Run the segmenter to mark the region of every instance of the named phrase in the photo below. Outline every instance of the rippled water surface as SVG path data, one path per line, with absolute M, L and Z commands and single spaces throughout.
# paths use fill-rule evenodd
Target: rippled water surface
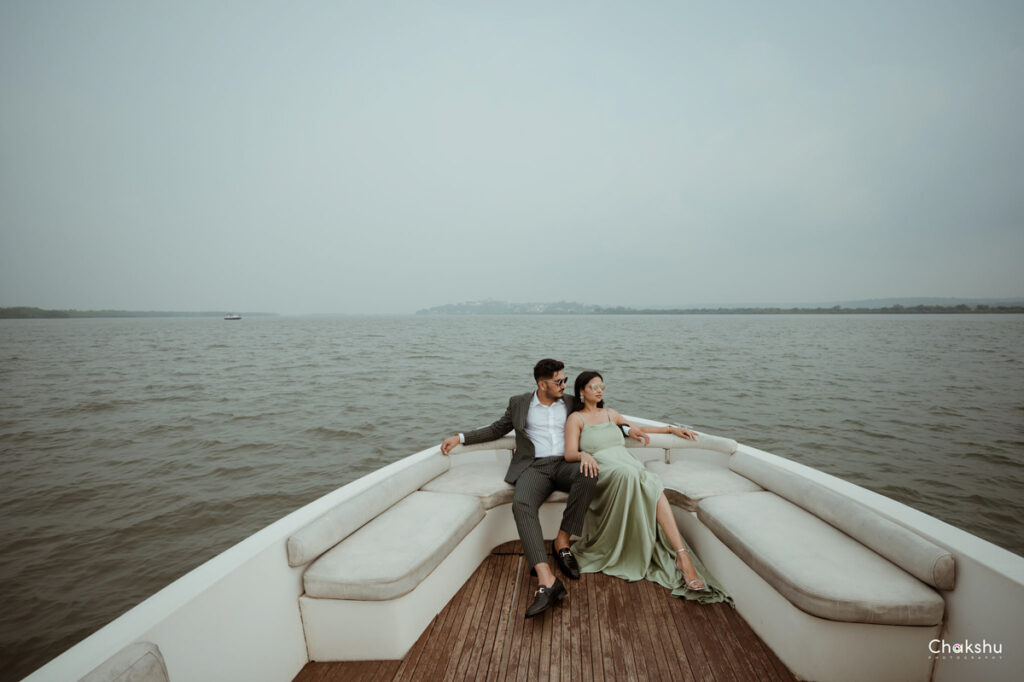
M 510 394 L 532 389 L 532 364 L 545 355 L 564 360 L 570 375 L 595 367 L 604 373 L 608 403 L 627 414 L 681 422 L 799 461 L 899 500 L 1024 555 L 1024 472 L 1024 316 L 682 316 L 294 318 L 242 319 L 0 320 L 0 599 L 0 679 L 18 679 L 184 573 L 286 513 L 373 469 L 439 442 L 453 430 L 479 427 L 500 416 Z

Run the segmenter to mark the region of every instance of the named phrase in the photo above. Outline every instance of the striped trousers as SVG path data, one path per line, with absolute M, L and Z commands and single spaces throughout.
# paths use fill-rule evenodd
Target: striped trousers
M 587 477 L 581 474 L 579 462 L 569 462 L 560 456 L 536 458 L 516 479 L 513 503 L 513 514 L 526 557 L 531 567 L 548 560 L 539 518 L 539 508 L 554 490 L 568 492 L 568 502 L 559 528 L 579 537 L 582 533 L 585 514 L 596 488 L 597 477 Z

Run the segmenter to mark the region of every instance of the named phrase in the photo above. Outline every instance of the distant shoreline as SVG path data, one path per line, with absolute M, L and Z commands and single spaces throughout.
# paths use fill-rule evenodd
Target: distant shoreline
M 665 314 L 683 315 L 692 314 L 961 314 L 1024 313 L 1024 306 L 990 306 L 986 305 L 972 306 L 963 305 L 953 306 L 927 306 L 921 305 L 911 307 L 897 306 L 878 308 L 845 308 L 838 306 L 827 308 L 735 308 L 658 310 L 652 309 L 606 309 L 592 314 L 642 314 L 646 315 Z
M 963 304 L 952 306 L 932 305 L 869 307 L 844 307 L 840 306 L 808 308 L 794 307 L 790 308 L 772 307 L 726 308 L 646 309 L 619 307 L 582 306 L 568 308 L 557 304 L 552 305 L 510 306 L 500 309 L 480 309 L 474 306 L 450 305 L 416 311 L 415 316 L 573 315 L 578 316 L 615 315 L 826 315 L 875 314 L 894 315 L 917 314 L 1024 314 L 1024 305 L 969 305 Z M 0 307 L 0 319 L 73 319 L 120 318 L 222 318 L 226 312 L 202 311 L 197 312 L 102 310 L 44 309 L 29 307 Z M 279 313 L 243 312 L 240 317 L 279 317 Z
M 851 308 L 839 306 L 807 308 L 795 307 L 790 308 L 770 307 L 725 308 L 655 309 L 639 309 L 623 307 L 609 307 L 591 306 L 569 307 L 556 305 L 548 306 L 531 306 L 527 309 L 512 307 L 505 309 L 476 309 L 472 306 L 447 306 L 417 311 L 417 315 L 611 315 L 790 315 L 881 314 L 893 315 L 912 314 L 1024 314 L 1024 305 L 974 305 L 960 304 L 955 306 L 933 305 L 866 307 Z
M 208 311 L 198 312 L 99 310 L 75 310 L 71 309 L 61 310 L 42 309 L 33 307 L 7 307 L 0 309 L 0 319 L 58 319 L 91 318 L 193 318 L 222 317 L 229 313 Z M 238 313 L 243 317 L 267 317 L 276 316 L 276 313 L 255 313 Z

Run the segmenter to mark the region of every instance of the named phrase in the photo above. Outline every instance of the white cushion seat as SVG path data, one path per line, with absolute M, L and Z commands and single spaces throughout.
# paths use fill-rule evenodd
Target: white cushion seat
M 925 583 L 942 590 L 952 590 L 955 585 L 955 560 L 950 552 L 908 529 L 833 490 L 800 476 L 793 475 L 763 458 L 741 452 L 730 458 L 729 465 L 731 469 L 805 510 L 862 543 Z
M 859 542 L 800 507 L 768 491 L 707 497 L 698 504 L 698 518 L 728 547 L 777 591 L 805 613 L 836 621 L 896 625 L 930 626 L 942 623 L 945 602 L 935 590 Z
M 461 463 L 452 467 L 449 471 L 428 482 L 421 489 L 425 491 L 473 495 L 479 498 L 486 510 L 504 504 L 509 504 L 513 501 L 514 487 L 503 480 L 509 466 L 507 462 L 495 461 Z M 555 491 L 548 497 L 547 502 L 565 502 L 568 498 L 567 492 Z
M 380 601 L 397 598 L 411 591 L 436 568 L 486 514 L 477 496 L 417 491 L 410 494 L 352 534 L 310 565 L 303 578 L 306 595 L 319 598 Z
M 485 509 L 490 509 L 503 504 L 512 502 L 514 487 L 503 480 L 508 467 L 508 462 L 492 461 L 459 464 L 451 468 L 448 472 L 432 480 L 420 489 L 426 491 L 472 495 L 479 498 Z
M 289 537 L 287 544 L 289 565 L 295 567 L 308 564 L 319 556 L 404 497 L 435 477 L 449 470 L 450 459 L 438 453 L 409 464 L 402 462 L 394 464 L 401 467 L 385 480 L 355 495 L 345 499 Z
M 682 460 L 672 463 L 662 461 L 650 461 L 645 466 L 660 477 L 665 487 L 665 495 L 671 504 L 691 512 L 697 511 L 698 503 L 705 498 L 717 495 L 761 491 L 762 489 L 759 485 L 721 465 L 697 460 Z
M 80 682 L 168 682 L 169 678 L 163 657 L 157 644 L 149 642 L 136 642 L 124 648 L 81 679 Z

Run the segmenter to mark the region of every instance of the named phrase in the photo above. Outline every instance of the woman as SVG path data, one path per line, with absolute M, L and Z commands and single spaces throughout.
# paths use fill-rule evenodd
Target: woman
M 565 429 L 565 460 L 580 462 L 581 471 L 588 475 L 600 471 L 595 494 L 587 513 L 585 535 L 571 547 L 582 572 L 601 572 L 628 580 L 650 579 L 672 590 L 674 594 L 698 599 L 703 602 L 729 600 L 728 596 L 713 586 L 709 589 L 695 568 L 677 525 L 659 477 L 646 469 L 625 447 L 623 435 L 618 427 L 623 425 L 644 433 L 669 433 L 691 440 L 696 438 L 694 431 L 674 426 L 652 427 L 635 425 L 613 410 L 604 407 L 603 395 L 605 387 L 602 376 L 593 370 L 579 374 L 575 382 L 576 409 L 567 419 Z

